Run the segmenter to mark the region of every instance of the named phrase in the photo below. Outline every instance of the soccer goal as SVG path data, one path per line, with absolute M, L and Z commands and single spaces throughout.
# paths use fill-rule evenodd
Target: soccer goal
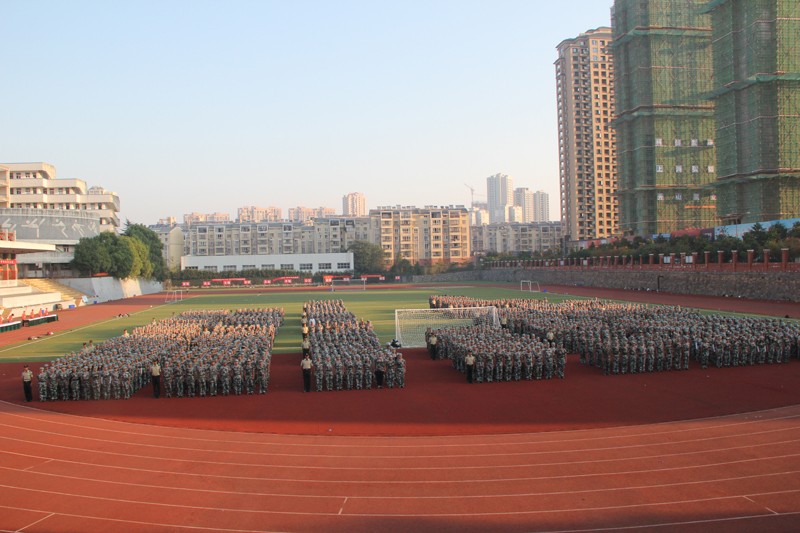
M 489 325 L 500 328 L 500 324 L 496 306 L 481 307 L 448 308 L 436 309 L 395 309 L 395 338 L 404 347 L 422 347 L 426 345 L 425 333 L 428 328 L 456 327 L 463 326 Z
M 366 290 L 366 279 L 359 279 L 351 278 L 349 279 L 335 279 L 331 280 L 330 288 L 331 292 L 346 290 Z
M 540 284 L 536 281 L 528 280 L 520 280 L 520 291 L 529 292 L 541 292 Z
M 165 299 L 165 303 L 171 303 L 184 300 L 184 290 L 169 290 L 166 295 Z

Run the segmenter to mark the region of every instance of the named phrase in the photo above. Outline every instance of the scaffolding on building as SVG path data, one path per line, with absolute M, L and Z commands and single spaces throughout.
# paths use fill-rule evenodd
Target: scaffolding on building
M 715 86 L 708 97 L 715 102 L 715 111 L 718 158 L 718 210 L 723 223 L 751 222 L 800 217 L 800 0 L 749 0 L 745 2 L 716 0 L 707 4 L 705 10 L 712 18 Z
M 709 16 L 700 11 L 706 0 L 654 0 L 647 2 L 616 0 L 614 10 L 614 44 L 616 68 L 615 86 L 618 116 L 614 124 L 617 130 L 620 220 L 621 229 L 626 233 L 641 235 L 668 233 L 682 229 L 716 226 L 716 196 L 712 186 L 716 179 L 716 155 L 714 139 L 714 105 L 705 97 L 712 89 L 711 25 Z

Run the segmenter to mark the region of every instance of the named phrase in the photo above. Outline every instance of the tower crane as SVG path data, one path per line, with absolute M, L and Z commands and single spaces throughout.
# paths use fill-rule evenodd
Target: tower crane
M 474 206 L 474 200 L 475 188 L 465 183 L 465 186 L 470 190 L 471 194 L 471 202 L 470 207 L 473 208 Z

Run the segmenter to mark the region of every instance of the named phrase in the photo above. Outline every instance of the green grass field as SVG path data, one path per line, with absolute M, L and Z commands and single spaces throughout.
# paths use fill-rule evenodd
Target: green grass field
M 126 328 L 130 331 L 139 326 L 191 309 L 226 309 L 272 307 L 282 307 L 285 311 L 286 320 L 276 339 L 274 353 L 300 352 L 300 318 L 303 302 L 314 299 L 342 299 L 349 310 L 359 318 L 370 320 L 382 343 L 390 341 L 395 336 L 395 323 L 394 310 L 400 308 L 428 308 L 428 297 L 432 294 L 460 295 L 485 299 L 510 298 L 540 298 L 546 296 L 552 301 L 558 301 L 568 298 L 553 294 L 524 293 L 511 286 L 507 289 L 492 287 L 465 287 L 454 285 L 450 287 L 434 287 L 419 289 L 371 289 L 366 291 L 352 290 L 333 292 L 275 292 L 267 291 L 250 294 L 212 294 L 202 293 L 198 296 L 133 313 L 128 317 L 108 320 L 78 329 L 61 332 L 51 337 L 45 337 L 35 341 L 28 341 L 0 348 L 0 361 L 7 362 L 50 360 L 81 348 L 83 343 L 91 339 L 96 343 L 122 334 Z

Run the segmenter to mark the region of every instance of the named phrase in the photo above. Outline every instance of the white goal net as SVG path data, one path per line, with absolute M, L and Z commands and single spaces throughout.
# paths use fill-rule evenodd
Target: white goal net
M 428 328 L 433 328 L 486 325 L 490 325 L 499 328 L 500 324 L 496 307 L 490 306 L 486 307 L 474 307 L 431 309 L 395 309 L 395 338 L 404 347 L 422 347 L 426 345 L 425 333 Z
M 331 292 L 346 290 L 366 290 L 366 279 L 333 279 L 331 281 L 330 288 Z
M 541 292 L 540 286 L 538 282 L 530 280 L 520 280 L 520 291 L 531 292 Z
M 165 299 L 165 303 L 170 303 L 184 300 L 184 290 L 169 290 L 166 295 Z

